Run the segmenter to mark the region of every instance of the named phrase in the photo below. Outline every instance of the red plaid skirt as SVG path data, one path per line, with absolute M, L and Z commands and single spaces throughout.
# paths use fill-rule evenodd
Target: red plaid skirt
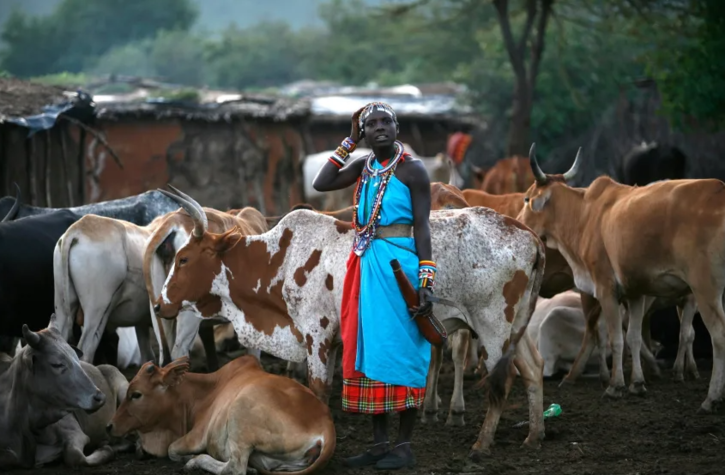
M 348 412 L 371 414 L 378 414 L 402 411 L 413 408 L 418 408 L 422 405 L 425 394 L 425 388 L 412 388 L 404 386 L 390 384 L 372 380 L 366 377 L 361 377 L 352 379 L 343 378 L 342 403 L 343 411 Z

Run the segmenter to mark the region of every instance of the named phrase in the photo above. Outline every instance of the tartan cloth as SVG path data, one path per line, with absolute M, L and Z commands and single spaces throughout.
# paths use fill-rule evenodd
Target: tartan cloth
M 425 387 L 419 388 L 414 388 L 375 381 L 364 376 L 357 378 L 343 378 L 342 405 L 343 411 L 368 414 L 378 414 L 402 411 L 413 408 L 418 408 L 422 405 L 425 394 Z

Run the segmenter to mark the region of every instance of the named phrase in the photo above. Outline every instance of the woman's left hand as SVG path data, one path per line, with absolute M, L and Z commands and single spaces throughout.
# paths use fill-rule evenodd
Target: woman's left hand
M 410 313 L 412 314 L 416 312 L 421 308 L 425 306 L 428 302 L 428 297 L 433 294 L 432 289 L 421 287 L 418 292 L 419 296 L 419 305 L 416 307 L 409 308 Z

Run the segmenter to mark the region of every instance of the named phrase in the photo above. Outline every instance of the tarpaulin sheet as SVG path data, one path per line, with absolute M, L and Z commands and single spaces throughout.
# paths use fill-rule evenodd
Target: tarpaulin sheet
M 71 100 L 60 104 L 44 106 L 42 113 L 24 117 L 19 117 L 3 116 L 3 122 L 15 124 L 28 129 L 28 137 L 30 137 L 39 131 L 53 129 L 59 115 L 63 114 L 76 119 L 82 122 L 86 122 L 93 114 L 94 105 L 90 95 L 80 92 L 77 97 Z

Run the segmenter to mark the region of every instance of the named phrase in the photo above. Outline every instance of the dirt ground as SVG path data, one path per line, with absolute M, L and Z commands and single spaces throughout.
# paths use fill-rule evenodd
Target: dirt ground
M 466 427 L 446 427 L 444 423 L 452 391 L 453 369 L 449 357 L 442 368 L 440 389 L 442 405 L 438 424 L 418 425 L 413 442 L 418 466 L 413 470 L 400 470 L 401 474 L 456 474 L 467 473 L 505 475 L 545 474 L 560 475 L 704 475 L 725 473 L 725 426 L 722 413 L 699 416 L 696 411 L 706 395 L 710 374 L 710 361 L 698 361 L 701 380 L 676 383 L 671 380 L 671 370 L 665 370 L 662 379 L 648 382 L 648 394 L 643 398 L 631 396 L 615 401 L 601 398 L 603 391 L 597 378 L 584 378 L 572 386 L 558 387 L 559 378 L 545 382 L 544 409 L 554 402 L 561 405 L 563 414 L 546 422 L 546 437 L 540 450 L 534 451 L 520 447 L 527 434 L 527 427 L 513 428 L 514 423 L 528 419 L 525 393 L 519 380 L 515 385 L 500 423 L 491 456 L 477 465 L 470 462 L 466 454 L 476 439 L 484 417 L 485 395 L 474 387 L 476 380 L 471 377 L 465 380 Z M 338 438 L 336 454 L 321 475 L 349 475 L 359 473 L 379 473 L 373 468 L 352 470 L 342 466 L 341 458 L 361 452 L 371 441 L 370 419 L 342 413 L 340 405 L 341 378 L 337 374 L 330 403 L 334 414 Z M 32 470 L 33 475 L 69 474 L 148 475 L 185 474 L 182 464 L 156 459 L 138 460 L 134 454 L 122 454 L 112 463 L 102 467 L 74 470 L 58 465 Z M 279 373 L 285 368 L 279 361 L 264 355 L 263 362 L 268 371 Z M 29 471 L 11 471 L 7 474 L 20 475 Z M 127 373 L 131 376 L 136 372 L 131 368 Z M 397 420 L 391 430 L 397 431 Z

